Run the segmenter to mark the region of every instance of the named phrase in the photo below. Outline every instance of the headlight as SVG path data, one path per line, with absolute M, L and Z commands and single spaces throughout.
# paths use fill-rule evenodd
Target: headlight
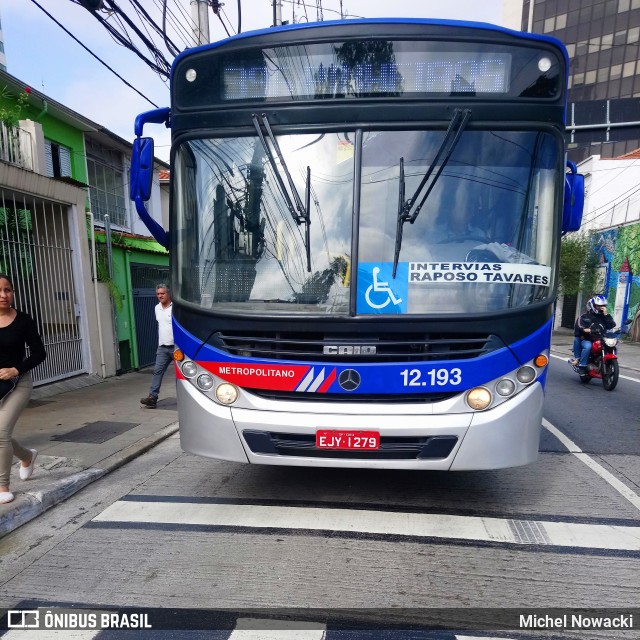
M 229 405 L 236 401 L 238 394 L 237 388 L 233 385 L 228 383 L 221 383 L 216 389 L 215 394 L 218 401 L 225 405 Z
M 606 338 L 605 336 L 604 340 L 605 344 L 609 347 L 615 347 L 617 343 L 617 339 L 615 338 Z
M 472 389 L 467 393 L 466 400 L 467 404 L 473 409 L 478 410 L 484 410 L 491 404 L 492 396 L 489 390 L 483 387 L 477 387 Z
M 536 376 L 536 372 L 532 367 L 527 365 L 522 367 L 517 371 L 516 376 L 519 381 L 524 384 L 529 384 L 534 380 Z
M 516 387 L 514 382 L 508 378 L 504 378 L 496 384 L 496 391 L 499 395 L 504 397 L 512 395 L 515 391 Z
M 213 387 L 214 381 L 212 376 L 208 374 L 201 374 L 197 379 L 196 383 L 198 387 L 204 391 L 209 391 Z
M 188 378 L 193 378 L 197 374 L 198 370 L 197 365 L 192 361 L 189 360 L 184 362 L 181 366 L 182 373 Z

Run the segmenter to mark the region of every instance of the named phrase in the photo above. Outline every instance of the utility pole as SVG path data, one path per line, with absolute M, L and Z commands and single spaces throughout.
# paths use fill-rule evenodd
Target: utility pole
M 273 26 L 278 26 L 282 25 L 282 0 L 273 0 Z
M 208 44 L 210 40 L 208 12 L 208 0 L 191 0 L 190 4 L 194 46 L 198 46 L 204 44 Z

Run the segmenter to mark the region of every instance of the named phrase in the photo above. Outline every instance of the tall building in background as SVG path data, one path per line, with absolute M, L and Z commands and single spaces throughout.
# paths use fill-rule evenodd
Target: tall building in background
M 2 29 L 1 16 L 0 18 L 0 70 L 5 71 L 7 70 L 6 62 L 6 58 L 4 48 L 4 41 Z
M 640 40 L 640 0 L 524 0 L 522 10 L 522 30 L 554 36 L 565 43 L 570 57 L 568 123 L 569 158 L 577 162 L 593 155 L 609 158 L 621 156 L 640 147 L 640 65 L 638 61 Z

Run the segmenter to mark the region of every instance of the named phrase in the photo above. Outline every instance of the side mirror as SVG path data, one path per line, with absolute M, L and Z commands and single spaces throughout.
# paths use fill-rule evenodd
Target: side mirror
M 149 231 L 159 244 L 168 249 L 169 245 L 169 237 L 160 224 L 153 219 L 147 210 L 144 203 L 150 199 L 153 180 L 154 158 L 154 143 L 152 138 L 143 138 L 139 137 L 134 140 L 132 150 L 130 176 L 130 199 L 134 201 L 139 216 Z
M 153 177 L 154 157 L 154 142 L 152 138 L 143 138 L 139 137 L 134 140 L 131 159 L 130 178 L 130 199 L 134 201 L 139 197 L 143 201 L 148 201 L 151 195 Z
M 577 173 L 577 166 L 572 161 L 567 161 L 567 167 L 571 170 L 565 176 L 564 199 L 564 204 L 562 222 L 562 232 L 566 233 L 579 230 L 581 225 L 584 206 L 584 175 Z

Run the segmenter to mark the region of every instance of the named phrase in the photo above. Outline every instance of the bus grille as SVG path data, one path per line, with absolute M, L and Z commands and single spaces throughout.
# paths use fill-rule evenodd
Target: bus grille
M 351 361 L 366 362 L 411 362 L 471 359 L 503 347 L 504 343 L 494 335 L 476 335 L 447 336 L 432 334 L 369 335 L 363 334 L 348 337 L 342 336 L 338 337 L 318 334 L 275 332 L 257 335 L 246 332 L 229 333 L 217 332 L 213 334 L 213 346 L 233 356 L 269 359 L 283 359 L 293 361 L 316 361 L 342 363 Z
M 362 403 L 369 404 L 373 403 L 394 404 L 429 404 L 443 401 L 458 395 L 460 392 L 452 392 L 404 394 L 377 394 L 323 393 L 301 392 L 247 388 L 243 390 L 264 399 L 282 401 L 288 401 L 346 403 Z
M 380 449 L 367 451 L 318 449 L 315 445 L 315 434 L 296 434 L 267 432 L 244 430 L 242 435 L 253 453 L 287 456 L 342 459 L 401 460 L 443 459 L 449 456 L 457 442 L 457 436 L 394 437 L 390 436 L 380 436 Z

